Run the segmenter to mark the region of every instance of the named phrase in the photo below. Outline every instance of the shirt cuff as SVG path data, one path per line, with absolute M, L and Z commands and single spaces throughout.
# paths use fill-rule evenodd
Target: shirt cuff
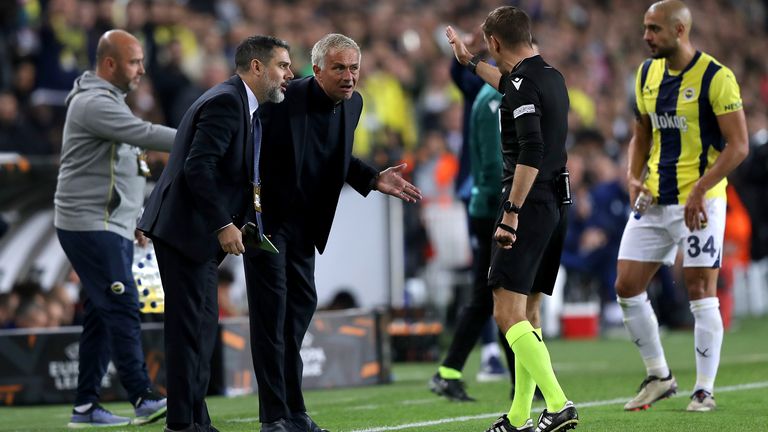
M 216 233 L 218 233 L 229 226 L 233 225 L 235 225 L 231 222 L 226 225 L 216 230 Z

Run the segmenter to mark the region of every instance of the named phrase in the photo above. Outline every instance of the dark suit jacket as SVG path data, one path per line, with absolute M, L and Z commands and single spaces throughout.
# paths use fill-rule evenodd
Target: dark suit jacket
M 239 76 L 233 76 L 228 80 L 208 90 L 188 109 L 179 126 L 169 161 L 150 197 L 138 227 L 150 237 L 159 239 L 173 247 L 188 258 L 201 263 L 222 253 L 216 234 L 217 230 L 231 222 L 240 227 L 244 222 L 247 209 L 252 201 L 250 183 L 253 170 L 253 150 L 248 102 L 244 83 Z
M 314 163 L 304 159 L 308 119 L 307 106 L 311 92 L 311 84 L 316 79 L 312 76 L 290 82 L 283 102 L 279 104 L 269 103 L 262 105 L 259 111 L 263 129 L 260 170 L 262 185 L 263 224 L 267 234 L 274 233 L 287 218 L 302 175 L 303 163 Z M 333 165 L 343 168 L 334 172 L 331 178 L 321 179 L 323 183 L 331 186 L 321 190 L 317 202 L 321 203 L 318 208 L 307 209 L 313 243 L 320 253 L 324 251 L 330 231 L 341 190 L 345 182 L 365 197 L 371 190 L 372 181 L 377 174 L 376 170 L 352 155 L 353 135 L 362 111 L 362 97 L 356 91 L 350 100 L 343 101 L 343 136 L 344 142 L 343 163 Z

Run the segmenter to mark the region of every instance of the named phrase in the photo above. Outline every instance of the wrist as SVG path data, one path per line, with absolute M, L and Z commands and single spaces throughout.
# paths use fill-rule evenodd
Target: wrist
M 696 182 L 695 182 L 691 192 L 693 194 L 705 195 L 708 189 L 702 183 L 701 179 Z
M 377 172 L 372 178 L 369 184 L 369 186 L 370 190 L 374 190 L 378 191 L 377 185 L 378 183 L 379 178 L 381 174 Z
M 518 222 L 518 218 L 517 214 L 511 213 L 505 213 L 501 219 L 501 223 L 512 226 L 516 226 Z
M 503 203 L 503 209 L 506 214 L 515 214 L 515 215 L 519 214 L 520 210 L 520 206 L 517 205 L 513 203 L 509 200 L 508 200 Z
M 471 57 L 464 65 L 471 73 L 476 74 L 476 70 L 479 62 L 480 62 L 484 59 L 479 54 Z

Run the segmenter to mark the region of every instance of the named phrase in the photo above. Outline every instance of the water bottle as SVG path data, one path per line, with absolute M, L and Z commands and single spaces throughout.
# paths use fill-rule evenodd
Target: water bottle
M 642 190 L 637 197 L 632 210 L 634 219 L 640 219 L 643 214 L 647 211 L 653 200 L 651 195 L 643 191 Z

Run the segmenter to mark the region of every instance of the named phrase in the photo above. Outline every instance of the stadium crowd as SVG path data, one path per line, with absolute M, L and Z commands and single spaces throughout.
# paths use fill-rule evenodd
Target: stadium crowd
M 402 160 L 409 162 L 409 175 L 424 193 L 424 207 L 459 200 L 464 189 L 457 181 L 462 151 L 462 97 L 449 72 L 453 59 L 442 32 L 448 22 L 467 34 L 477 28 L 489 10 L 503 3 L 516 4 L 530 13 L 541 52 L 565 75 L 571 101 L 569 153 L 575 200 L 563 263 L 572 281 L 566 296 L 576 299 L 599 296 L 603 304 L 615 304 L 614 284 L 616 251 L 629 210 L 625 179 L 625 151 L 631 133 L 633 86 L 637 66 L 649 53 L 642 40 L 642 16 L 649 3 L 624 0 L 435 1 L 269 0 L 19 0 L 0 4 L 0 151 L 58 158 L 65 110 L 64 99 L 76 77 L 93 65 L 97 38 L 106 30 L 120 27 L 134 34 L 145 46 L 147 76 L 127 99 L 137 116 L 175 128 L 188 107 L 204 90 L 232 75 L 234 48 L 247 34 L 271 34 L 290 42 L 296 77 L 311 75 L 309 49 L 324 33 L 341 32 L 356 40 L 362 48 L 361 90 L 365 108 L 355 136 L 355 153 L 383 169 Z M 768 255 L 768 215 L 765 211 L 768 137 L 768 2 L 757 0 L 704 0 L 690 4 L 697 19 L 692 38 L 699 48 L 731 67 L 740 82 L 752 147 L 750 157 L 731 180 L 752 223 L 751 240 L 731 241 L 733 254 L 759 261 Z M 429 258 L 428 236 L 417 211 L 406 213 L 406 276 L 418 276 Z M 30 306 L 16 311 L 50 310 L 54 294 L 26 297 Z M 155 153 L 150 160 L 157 177 L 166 157 Z M 11 293 L 0 304 L 14 303 Z M 676 288 L 664 289 L 674 297 Z

